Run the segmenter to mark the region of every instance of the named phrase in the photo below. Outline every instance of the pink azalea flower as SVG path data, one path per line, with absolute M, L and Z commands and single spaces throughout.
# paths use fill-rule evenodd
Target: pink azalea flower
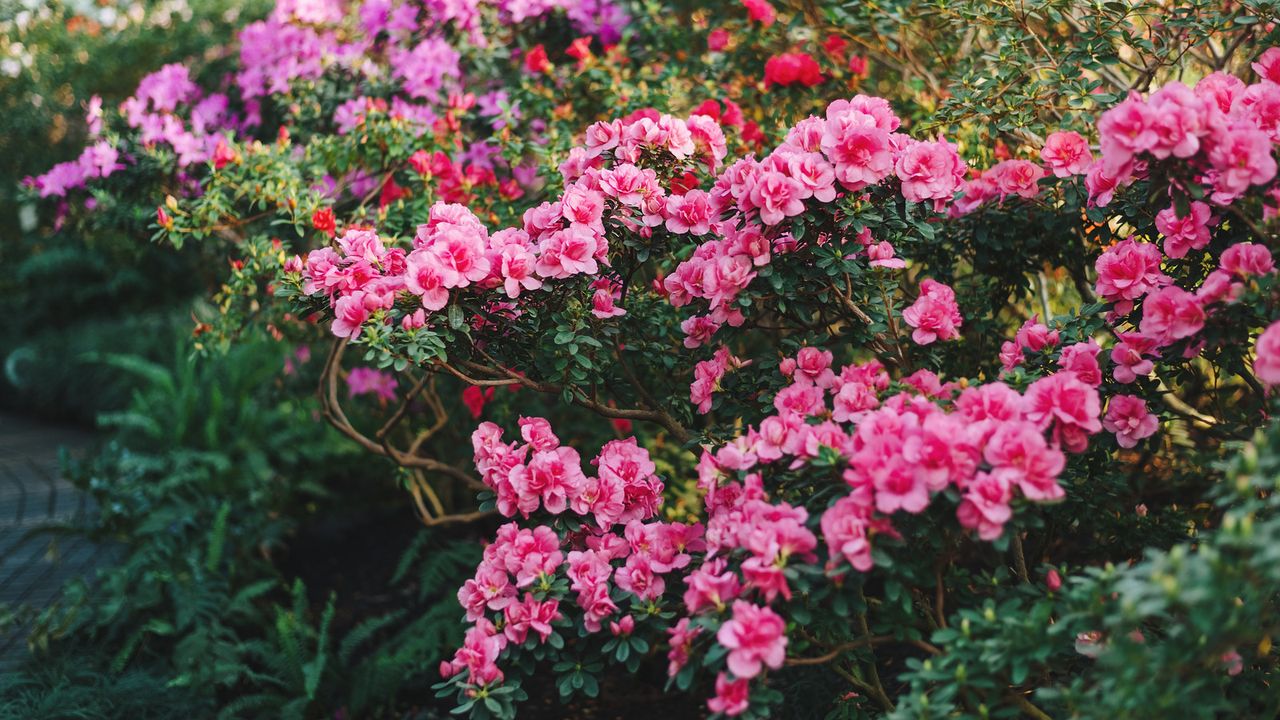
M 745 678 L 730 680 L 726 674 L 722 672 L 717 674 L 715 686 L 716 694 L 707 701 L 709 711 L 731 717 L 745 713 L 749 707 L 749 697 L 750 693 L 749 680 Z
M 1039 155 L 1054 175 L 1061 178 L 1084 174 L 1089 168 L 1093 160 L 1088 143 L 1079 133 L 1073 131 L 1050 133 Z
M 959 329 L 962 319 L 955 297 L 954 291 L 948 286 L 930 279 L 926 279 L 921 282 L 919 295 L 914 303 L 903 311 L 902 316 L 904 321 L 913 328 L 912 339 L 920 345 L 930 344 L 937 340 L 952 340 L 960 337 Z
M 1196 334 L 1203 328 L 1205 317 L 1204 311 L 1194 295 L 1176 286 L 1168 286 L 1155 291 L 1148 295 L 1143 304 L 1143 317 L 1140 324 L 1142 334 L 1157 341 L 1160 345 L 1167 345 Z
M 1097 280 L 1095 289 L 1100 297 L 1114 304 L 1117 314 L 1125 315 L 1133 308 L 1133 301 L 1172 281 L 1160 269 L 1162 257 L 1158 247 L 1148 243 L 1140 243 L 1130 238 L 1120 242 L 1102 254 L 1096 262 Z
M 847 111 L 835 117 L 829 116 L 821 140 L 822 150 L 834 167 L 836 179 L 850 190 L 858 190 L 878 182 L 889 175 L 893 167 L 893 157 L 889 141 L 889 132 L 878 125 L 875 116 L 857 111 Z
M 1113 375 L 1117 382 L 1125 384 L 1133 383 L 1137 377 L 1145 377 L 1153 371 L 1154 363 L 1145 356 L 1156 354 L 1157 342 L 1139 333 L 1118 333 L 1119 341 L 1112 350 L 1110 356 L 1116 366 L 1113 371 Z
M 672 195 L 666 199 L 666 228 L 671 232 L 679 234 L 685 233 L 700 236 L 710 232 L 714 215 L 708 194 L 697 189 L 689 191 L 683 195 Z
M 1259 337 L 1255 344 L 1255 356 L 1253 364 L 1254 373 L 1261 382 L 1269 386 L 1280 385 L 1280 320 L 1269 326 Z
M 942 139 L 936 141 L 911 143 L 898 157 L 895 166 L 895 171 L 902 183 L 901 188 L 903 196 L 914 203 L 929 200 L 949 201 L 964 180 L 967 167 L 957 152 L 956 146 Z
M 759 674 L 764 666 L 774 669 L 781 667 L 786 655 L 787 640 L 784 620 L 770 608 L 757 606 L 745 601 L 738 600 L 733 603 L 733 617 L 721 626 L 717 634 L 718 643 L 729 649 L 728 668 L 738 678 L 749 679 Z
M 1179 218 L 1176 207 L 1169 207 L 1157 213 L 1155 224 L 1160 233 L 1165 237 L 1164 248 L 1166 255 L 1175 259 L 1185 257 L 1188 251 L 1193 249 L 1198 250 L 1203 248 L 1208 244 L 1210 237 L 1209 229 L 1210 209 L 1207 204 L 1199 201 L 1193 201 L 1190 205 L 1188 215 Z
M 1139 397 L 1128 395 L 1116 395 L 1110 399 L 1103 425 L 1105 429 L 1115 434 L 1117 442 L 1122 448 L 1134 448 L 1141 439 L 1151 436 L 1157 431 L 1159 424 L 1158 418 L 1149 412 L 1145 401 Z

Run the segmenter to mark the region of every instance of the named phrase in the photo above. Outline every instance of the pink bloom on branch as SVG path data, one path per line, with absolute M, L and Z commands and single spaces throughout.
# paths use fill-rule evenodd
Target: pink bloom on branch
M 1097 280 L 1095 288 L 1099 296 L 1115 305 L 1115 311 L 1121 315 L 1128 314 L 1132 309 L 1134 301 L 1172 280 L 1160 270 L 1162 258 L 1159 248 L 1149 243 L 1140 243 L 1129 237 L 1103 253 L 1096 262 Z
M 1220 259 L 1220 269 L 1241 278 L 1268 275 L 1275 271 L 1275 265 L 1269 249 L 1265 246 L 1248 242 L 1241 242 L 1233 245 L 1224 251 Z
M 1210 208 L 1206 203 L 1198 201 L 1191 202 L 1186 217 L 1179 217 L 1177 208 L 1172 206 L 1157 213 L 1155 221 L 1156 227 L 1164 237 L 1164 250 L 1169 257 L 1175 259 L 1185 257 L 1188 251 L 1193 249 L 1198 250 L 1203 248 L 1209 243 L 1210 235 L 1208 226 L 1210 221 Z
M 1230 111 L 1236 97 L 1244 91 L 1245 83 L 1238 78 L 1222 71 L 1218 71 L 1204 77 L 1197 83 L 1193 90 L 1195 94 L 1208 102 L 1212 102 L 1224 115 Z
M 737 716 L 747 711 L 749 707 L 749 680 L 745 678 L 730 680 L 726 674 L 722 672 L 717 674 L 715 685 L 716 694 L 708 700 L 707 707 L 712 713 L 719 713 L 729 717 Z
M 762 26 L 767 27 L 771 26 L 776 20 L 776 12 L 772 5 L 766 0 L 742 0 L 743 6 L 747 9 L 750 19 L 761 23 Z
M 1215 190 L 1232 195 L 1240 195 L 1252 185 L 1263 185 L 1275 177 L 1278 165 L 1272 155 L 1271 141 L 1268 135 L 1247 122 L 1238 123 L 1218 133 L 1209 155 L 1210 162 L 1217 172 Z
M 1273 82 L 1280 83 L 1280 48 L 1272 47 L 1263 52 L 1255 62 L 1251 64 L 1252 69 L 1262 78 Z
M 896 256 L 895 248 L 888 240 L 876 243 L 872 243 L 866 247 L 870 266 L 894 269 L 901 269 L 906 267 L 906 260 Z
M 352 369 L 348 374 L 346 379 L 348 387 L 349 397 L 355 397 L 366 394 L 373 394 L 386 403 L 395 400 L 398 383 L 394 376 L 389 373 L 368 367 L 358 367 Z
M 1254 373 L 1261 382 L 1269 386 L 1280 385 L 1280 320 L 1269 326 L 1258 338 L 1255 345 L 1255 358 L 1253 364 Z
M 1050 170 L 1059 178 L 1085 174 L 1092 163 L 1093 159 L 1087 140 L 1077 132 L 1055 132 L 1049 135 L 1041 151 L 1040 156 Z
M 739 600 L 733 603 L 733 617 L 722 625 L 717 634 L 717 640 L 723 646 L 729 649 L 728 668 L 738 678 L 749 679 L 759 674 L 764 666 L 774 669 L 780 668 L 785 659 L 787 642 L 784 620 L 770 608 L 757 606 L 745 601 Z
M 805 210 L 802 198 L 805 190 L 801 184 L 780 172 L 766 171 L 757 176 L 751 190 L 751 201 L 759 210 L 761 222 L 767 225 L 776 225 L 786 218 L 801 214 Z
M 334 305 L 334 320 L 332 326 L 332 333 L 338 337 L 354 339 L 359 336 L 364 321 L 368 319 L 370 312 L 365 306 L 365 292 L 357 291 L 351 294 L 339 298 Z
M 1122 448 L 1134 448 L 1140 440 L 1152 435 L 1157 431 L 1159 424 L 1158 418 L 1149 412 L 1145 401 L 1139 397 L 1128 395 L 1116 395 L 1110 399 L 1103 425 L 1105 429 L 1115 434 L 1117 442 Z
M 449 294 L 444 282 L 444 275 L 439 268 L 439 260 L 437 256 L 425 250 L 415 250 L 406 257 L 405 287 L 410 292 L 420 297 L 424 308 L 433 311 L 442 310 L 448 302 Z
M 985 176 L 993 182 L 1000 195 L 1002 202 L 1008 195 L 1016 195 L 1028 199 L 1036 197 L 1039 192 L 1039 182 L 1046 174 L 1043 168 L 1030 161 L 1013 159 L 1002 161 L 987 171 Z
M 978 473 L 973 482 L 967 486 L 964 496 L 957 510 L 957 518 L 962 526 L 977 531 L 980 538 L 989 541 L 998 538 L 1002 533 L 1004 525 L 1013 515 L 1010 505 L 1012 494 L 1009 484 L 999 476 L 985 473 Z
M 1096 342 L 1091 339 L 1086 342 L 1078 343 L 1064 347 L 1061 352 L 1058 363 L 1063 370 L 1075 373 L 1078 378 L 1084 382 L 1095 387 L 1102 383 L 1102 374 L 1097 358 L 1101 349 Z
M 730 37 L 728 31 L 722 28 L 717 28 L 709 33 L 707 39 L 708 50 L 712 52 L 718 52 L 724 50 L 728 45 Z
M 524 643 L 530 630 L 536 632 L 540 642 L 546 642 L 553 630 L 550 624 L 561 617 L 558 607 L 559 601 L 553 600 L 537 601 L 531 593 L 526 593 L 522 601 L 509 604 L 504 608 L 505 625 L 503 631 L 510 642 L 517 644 Z
M 701 633 L 702 628 L 696 626 L 690 627 L 691 622 L 689 618 L 681 618 L 674 626 L 666 631 L 670 637 L 669 644 L 670 648 L 667 655 L 669 663 L 668 674 L 671 678 L 679 673 L 687 663 L 691 652 L 693 640 Z
M 867 572 L 872 568 L 871 545 L 869 532 L 872 528 L 871 508 L 853 494 L 840 499 L 821 516 L 821 528 L 833 563 L 839 557 L 843 557 L 856 571 Z
M 824 80 L 820 67 L 812 57 L 806 53 L 785 53 L 771 57 L 766 62 L 764 70 L 764 80 L 767 85 L 788 86 L 796 83 L 811 87 L 821 84 Z
M 1118 333 L 1117 336 L 1120 341 L 1113 347 L 1110 356 L 1116 366 L 1113 371 L 1113 375 L 1117 382 L 1124 384 L 1133 383 L 1137 377 L 1145 377 L 1153 371 L 1154 363 L 1145 356 L 1157 355 L 1157 346 L 1155 341 L 1139 333 Z
M 956 150 L 956 146 L 942 139 L 930 142 L 917 142 L 912 144 L 898 156 L 894 170 L 902 183 L 901 187 L 903 196 L 908 200 L 918 202 L 928 200 L 949 201 L 965 178 L 967 167 Z
M 711 224 L 715 218 L 710 199 L 706 192 L 694 189 L 687 192 L 683 195 L 673 195 L 667 198 L 665 211 L 666 217 L 665 225 L 668 231 L 679 234 L 688 233 L 699 237 L 711 231 Z
M 930 344 L 937 340 L 952 340 L 960 337 L 959 329 L 962 319 L 955 297 L 954 291 L 948 286 L 930 279 L 924 279 L 920 285 L 920 294 L 912 305 L 904 310 L 902 314 L 903 320 L 914 329 L 912 339 L 920 345 Z
M 1168 345 L 1178 340 L 1193 336 L 1204 327 L 1205 313 L 1198 300 L 1194 295 L 1176 286 L 1169 286 L 1153 292 L 1147 296 L 1143 304 L 1143 317 L 1140 324 L 1142 334 L 1155 340 L 1162 345 Z
M 1061 372 L 1035 381 L 1028 388 L 1024 397 L 1024 407 L 1026 418 L 1043 429 L 1053 425 L 1055 434 L 1070 451 L 1081 452 L 1087 445 L 1087 435 L 1099 433 L 1102 428 L 1099 418 L 1101 405 L 1097 390 L 1081 381 L 1072 372 Z
M 984 459 L 992 466 L 991 475 L 998 477 L 1007 485 L 1018 487 L 1027 498 L 1036 501 L 1048 501 L 1061 499 L 1065 493 L 1057 482 L 1057 477 L 1065 466 L 1065 458 L 1061 451 L 1047 443 L 1041 430 L 1029 422 L 1014 422 L 1001 425 L 990 438 L 984 451 Z
M 858 190 L 878 182 L 888 176 L 893 170 L 893 156 L 889 139 L 889 131 L 879 126 L 876 116 L 856 110 L 849 110 L 828 119 L 821 138 L 821 149 L 834 167 L 836 179 L 851 190 Z
M 1153 114 L 1145 101 L 1137 93 L 1131 93 L 1124 101 L 1104 112 L 1098 122 L 1098 131 L 1104 159 L 1103 163 L 1111 173 L 1128 162 L 1137 154 L 1151 150 L 1158 141 Z

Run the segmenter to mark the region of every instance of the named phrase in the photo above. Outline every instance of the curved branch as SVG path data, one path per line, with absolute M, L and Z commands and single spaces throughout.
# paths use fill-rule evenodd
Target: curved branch
M 338 381 L 341 361 L 349 341 L 345 339 L 339 339 L 333 344 L 320 377 L 319 394 L 324 416 L 337 430 L 371 453 L 389 458 L 398 465 L 408 468 L 414 468 L 440 473 L 456 479 L 477 490 L 488 490 L 487 486 L 467 472 L 455 466 L 435 459 L 398 451 L 382 438 L 376 441 L 366 436 L 354 427 L 341 407 L 338 391 Z

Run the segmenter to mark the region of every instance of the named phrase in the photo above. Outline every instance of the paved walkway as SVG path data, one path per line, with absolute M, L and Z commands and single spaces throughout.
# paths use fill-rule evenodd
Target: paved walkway
M 64 447 L 73 454 L 86 448 L 92 437 L 84 431 L 45 424 L 10 415 L 0 414 L 0 607 L 10 610 L 23 605 L 39 609 L 51 604 L 66 580 L 88 574 L 105 557 L 102 549 L 79 536 L 56 536 L 32 531 L 51 524 L 79 523 L 92 509 L 92 501 L 62 477 L 59 450 Z M 21 662 L 27 655 L 25 640 L 29 627 L 21 626 L 0 634 L 0 670 L 8 669 Z

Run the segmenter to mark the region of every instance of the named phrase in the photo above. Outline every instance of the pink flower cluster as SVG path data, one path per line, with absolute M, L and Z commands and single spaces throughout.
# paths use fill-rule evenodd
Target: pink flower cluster
M 714 393 L 720 390 L 720 382 L 728 372 L 748 365 L 751 361 L 743 361 L 733 356 L 727 348 L 722 347 L 716 350 L 711 359 L 698 362 L 694 369 L 695 380 L 690 386 L 690 402 L 694 404 L 698 413 L 703 414 L 710 412 Z
M 577 451 L 561 444 L 546 420 L 539 418 L 520 418 L 522 442 L 503 443 L 501 429 L 492 423 L 483 423 L 472 436 L 476 465 L 485 483 L 496 493 L 498 511 L 509 518 L 518 514 L 527 517 L 540 508 L 551 514 L 559 514 L 571 509 L 576 515 L 591 516 L 600 529 L 652 517 L 661 502 L 662 482 L 655 474 L 656 468 L 645 449 L 637 446 L 634 439 L 610 441 L 591 463 L 596 469 L 595 477 L 585 476 Z
M 697 347 L 708 341 L 722 325 L 739 325 L 743 318 L 732 302 L 756 277 L 758 268 L 771 264 L 774 253 L 794 252 L 799 244 L 780 225 L 806 211 L 806 202 L 829 203 L 845 192 L 858 192 L 897 176 L 903 196 L 914 202 L 931 202 L 938 208 L 949 202 L 962 182 L 966 168 L 954 145 L 943 140 L 917 141 L 897 131 L 900 121 L 883 98 L 859 95 L 850 100 L 836 100 L 828 106 L 824 117 L 809 117 L 792 127 L 783 143 L 761 161 L 746 157 L 726 167 L 705 197 L 710 206 L 707 229 L 714 235 L 664 279 L 663 287 L 674 307 L 685 306 L 694 299 L 705 300 L 710 313 L 689 318 L 684 324 L 686 347 Z M 872 266 L 900 268 L 905 266 L 888 242 L 875 243 L 866 229 L 856 235 Z M 712 218 L 727 216 L 722 222 L 710 222 Z M 823 236 L 815 242 L 829 242 L 831 238 Z
M 506 300 L 516 300 L 524 293 L 540 289 L 548 280 L 564 280 L 578 275 L 597 276 L 609 265 L 609 245 L 605 234 L 606 220 L 645 234 L 660 226 L 675 234 L 707 232 L 714 212 L 706 194 L 698 189 L 671 196 L 659 183 L 655 171 L 635 164 L 658 154 L 680 161 L 714 167 L 726 154 L 725 138 L 717 122 L 707 116 L 693 116 L 687 121 L 658 114 L 642 114 L 629 121 L 600 122 L 588 128 L 585 147 L 576 148 L 561 168 L 568 184 L 559 199 L 531 208 L 523 214 L 523 228 L 509 228 L 490 234 L 478 218 L 462 205 L 438 203 L 431 208 L 427 222 L 419 226 L 410 252 L 388 246 L 371 230 L 352 228 L 338 240 L 339 250 L 321 247 L 291 265 L 302 270 L 305 294 L 328 294 L 335 313 L 333 332 L 341 337 L 358 337 L 363 323 L 380 310 L 391 310 L 399 298 L 413 295 L 427 312 L 438 312 L 448 304 L 451 292 L 501 290 Z M 621 316 L 626 310 L 615 305 L 621 289 L 617 282 L 603 276 L 593 281 L 593 314 L 600 318 Z M 401 319 L 406 328 L 422 325 L 426 315 L 412 311 Z
M 920 345 L 927 345 L 939 340 L 945 341 L 960 338 L 959 329 L 962 319 L 954 292 L 949 286 L 930 279 L 924 279 L 920 285 L 920 292 L 915 302 L 903 311 L 902 316 L 904 321 L 913 328 L 912 339 Z
M 769 605 L 793 597 L 791 567 L 820 564 L 819 543 L 825 539 L 826 563 L 832 573 L 871 570 L 874 537 L 894 537 L 893 514 L 923 512 L 941 492 L 953 487 L 962 499 L 956 511 L 960 524 L 988 540 L 998 537 L 1011 516 L 1015 496 L 1046 503 L 1064 497 L 1058 481 L 1068 451 L 1081 451 L 1088 436 L 1102 431 L 1100 401 L 1087 362 L 1067 358 L 1069 368 L 1034 382 L 1023 395 L 1000 382 L 959 389 L 922 370 L 904 383 L 919 390 L 881 396 L 890 388 L 890 376 L 877 361 L 835 369 L 831 352 L 807 346 L 778 366 L 790 383 L 773 398 L 777 411 L 730 442 L 703 451 L 698 470 L 705 507 L 705 525 L 657 521 L 662 487 L 648 454 L 631 439 L 607 443 L 593 463 L 596 477 L 587 477 L 576 452 L 562 445 L 545 419 L 521 418 L 521 439 L 504 443 L 500 427 L 484 422 L 473 435 L 476 464 L 504 516 L 573 513 L 594 522 L 556 531 L 551 524 L 503 525 L 473 577 L 457 593 L 472 625 L 455 657 L 441 666 L 445 678 L 461 674 L 472 687 L 502 682 L 501 658 L 512 648 L 548 642 L 556 624 L 567 618 L 594 634 L 609 624 L 615 635 L 631 634 L 669 594 L 678 594 L 686 614 L 669 624 L 668 671 L 673 677 L 684 669 L 702 635 L 702 617 L 709 615 L 725 658 L 709 708 L 734 715 L 748 707 L 749 682 L 784 663 L 788 643 L 785 621 Z M 826 465 L 835 457 L 847 491 L 816 518 L 804 507 L 769 499 L 764 474 L 800 468 L 821 458 Z M 1125 441 L 1149 436 L 1155 421 L 1142 406 L 1113 398 L 1105 424 Z M 723 348 L 712 361 L 707 379 L 729 367 L 733 357 Z M 626 612 L 622 599 L 647 612 Z
M 1237 79 L 1218 72 L 1201 79 L 1194 89 L 1172 81 L 1146 98 L 1134 94 L 1099 117 L 1098 130 L 1102 154 L 1089 176 L 1097 178 L 1090 189 L 1096 203 L 1106 205 L 1112 187 L 1126 184 L 1145 172 L 1144 163 L 1173 159 L 1191 166 L 1199 175 L 1197 180 L 1211 189 L 1210 199 L 1217 204 L 1228 204 L 1251 187 L 1273 180 L 1278 169 L 1272 154 L 1272 143 L 1280 139 L 1280 86 L 1269 80 L 1247 86 Z

